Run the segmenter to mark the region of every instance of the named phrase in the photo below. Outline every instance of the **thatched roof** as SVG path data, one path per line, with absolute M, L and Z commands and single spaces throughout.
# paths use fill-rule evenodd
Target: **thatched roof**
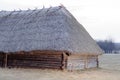
M 98 54 L 103 52 L 101 50 L 96 43 L 87 32 L 83 27 L 81 24 L 79 24 L 77 20 L 71 15 L 69 11 L 67 11 L 65 7 L 61 6 L 57 6 L 59 7 L 44 8 L 42 9 L 17 11 L 0 11 L 0 51 L 8 52 L 19 51 L 41 50 L 65 50 L 76 53 L 94 53 Z

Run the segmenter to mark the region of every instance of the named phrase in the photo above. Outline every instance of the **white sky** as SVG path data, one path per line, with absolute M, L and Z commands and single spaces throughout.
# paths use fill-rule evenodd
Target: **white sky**
M 55 6 L 59 6 L 57 5 L 63 4 L 77 19 L 86 29 L 94 39 L 103 39 L 114 38 L 112 39 L 116 42 L 120 42 L 120 0 L 0 0 L 0 10 L 11 10 L 18 9 L 16 10 L 23 9 L 28 9 L 28 8 L 32 9 L 37 8 L 42 8 L 44 4 L 45 7 Z

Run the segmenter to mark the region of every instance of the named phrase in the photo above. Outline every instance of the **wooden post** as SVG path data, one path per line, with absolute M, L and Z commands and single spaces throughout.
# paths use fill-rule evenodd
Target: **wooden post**
M 96 59 L 97 63 L 97 67 L 98 69 L 99 65 L 98 55 Z
M 62 58 L 62 65 L 61 69 L 64 70 L 66 65 L 65 63 L 66 59 L 66 55 L 63 51 Z
M 7 56 L 8 56 L 6 52 L 4 59 L 4 66 L 6 69 L 7 65 Z
M 84 69 L 86 69 L 86 56 L 84 56 Z
M 86 54 L 85 56 L 84 60 L 85 58 L 84 65 L 85 63 L 84 68 L 87 69 L 88 63 L 88 56 Z

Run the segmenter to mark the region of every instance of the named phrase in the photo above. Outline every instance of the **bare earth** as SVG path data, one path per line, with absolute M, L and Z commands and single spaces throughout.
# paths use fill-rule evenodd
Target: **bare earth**
M 106 54 L 108 55 L 103 55 L 99 57 L 100 61 L 100 68 L 98 69 L 92 69 L 86 70 L 76 71 L 70 72 L 66 71 L 54 70 L 49 70 L 45 69 L 47 70 L 35 69 L 4 69 L 0 68 L 0 80 L 120 80 L 120 54 L 108 54 L 110 55 Z

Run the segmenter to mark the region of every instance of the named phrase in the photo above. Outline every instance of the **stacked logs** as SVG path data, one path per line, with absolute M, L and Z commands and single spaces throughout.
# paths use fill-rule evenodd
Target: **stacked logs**
M 19 68 L 43 68 L 58 69 L 62 69 L 66 68 L 67 56 L 65 52 L 61 51 L 51 51 L 45 50 L 39 51 L 41 50 L 35 50 L 37 51 L 33 51 L 25 52 L 26 51 L 14 52 L 8 53 L 2 57 L 2 54 L 0 54 L 0 62 L 1 60 L 0 64 L 1 66 L 3 65 L 10 68 L 14 68 L 13 67 L 17 68 L 21 67 Z M 6 56 L 7 54 L 7 58 Z M 5 58 L 7 59 L 4 59 Z
M 4 52 L 0 52 L 0 67 L 3 67 L 4 63 L 5 52 L 4 54 Z

